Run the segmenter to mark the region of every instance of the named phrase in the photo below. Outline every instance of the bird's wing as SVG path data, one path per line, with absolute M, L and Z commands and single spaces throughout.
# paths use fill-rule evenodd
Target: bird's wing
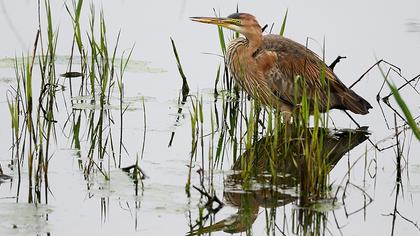
M 328 84 L 330 92 L 334 97 L 337 94 L 344 97 L 337 100 L 347 99 L 349 89 L 342 83 L 328 66 L 313 52 L 304 46 L 289 39 L 276 35 L 265 35 L 263 41 L 262 49 L 275 52 L 277 56 L 276 68 L 269 72 L 269 84 L 273 91 L 279 98 L 292 104 L 300 103 L 301 96 L 301 91 L 295 91 L 295 79 L 299 76 L 303 77 L 307 91 L 308 98 L 313 99 L 315 95 L 319 96 L 318 104 L 326 107 L 327 103 L 326 97 L 328 93 L 326 84 Z M 336 105 L 330 101 L 331 107 Z M 321 78 L 325 78 L 323 81 Z

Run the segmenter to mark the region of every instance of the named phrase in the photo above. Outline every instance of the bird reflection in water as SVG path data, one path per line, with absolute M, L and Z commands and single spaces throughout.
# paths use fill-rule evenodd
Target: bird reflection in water
M 298 194 L 297 188 L 301 182 L 301 169 L 300 160 L 305 158 L 305 150 L 302 149 L 302 138 L 291 138 L 289 145 L 290 151 L 286 156 L 282 153 L 284 144 L 280 141 L 277 147 L 273 149 L 273 137 L 265 136 L 258 140 L 252 150 L 246 150 L 234 163 L 231 173 L 227 175 L 224 184 L 224 197 L 225 203 L 237 208 L 237 212 L 226 218 L 208 226 L 197 225 L 197 228 L 187 233 L 187 235 L 199 235 L 219 231 L 223 231 L 229 233 L 236 233 L 249 231 L 257 218 L 260 208 L 275 210 L 278 207 L 284 206 L 293 202 L 298 206 L 297 225 L 305 225 L 314 230 L 319 231 L 318 227 L 311 227 L 311 223 L 321 222 L 314 219 L 314 212 L 307 208 L 308 199 L 302 199 L 302 194 Z M 320 157 L 326 159 L 327 173 L 333 168 L 344 155 L 352 149 L 366 140 L 369 134 L 366 126 L 358 129 L 352 129 L 334 130 L 322 129 L 322 132 L 317 132 L 317 139 L 323 138 L 324 144 L 320 151 Z M 251 178 L 244 174 L 243 169 L 244 163 L 249 163 L 251 167 Z M 276 150 L 276 160 L 273 167 L 273 155 L 272 150 Z M 315 136 L 308 135 L 305 140 L 310 142 Z M 273 168 L 275 169 L 274 176 L 273 175 Z

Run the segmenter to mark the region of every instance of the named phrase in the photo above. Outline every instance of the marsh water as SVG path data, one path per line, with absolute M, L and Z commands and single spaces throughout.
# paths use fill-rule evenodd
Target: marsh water
M 286 166 L 274 194 L 266 189 L 272 189 L 264 171 L 255 176 L 245 190 L 241 184 L 237 158 L 246 158 L 247 152 L 244 148 L 234 157 L 229 146 L 224 149 L 219 163 L 210 169 L 208 158 L 216 152 L 217 134 L 210 136 L 215 109 L 223 110 L 223 90 L 215 102 L 214 85 L 218 69 L 224 63 L 216 27 L 190 22 L 189 16 L 214 16 L 214 10 L 224 16 L 236 11 L 237 5 L 240 11 L 254 13 L 262 26 L 266 24 L 277 34 L 287 8 L 288 12 L 285 36 L 304 44 L 320 55 L 325 54 L 325 62 L 331 62 L 338 56 L 347 56 L 334 68 L 335 72 L 346 85 L 351 85 L 371 66 L 382 58 L 401 69 L 401 75 L 392 70 L 387 77 L 398 86 L 420 74 L 419 58 L 420 52 L 420 3 L 416 1 L 357 1 L 345 2 L 323 1 L 266 1 L 262 2 L 210 1 L 102 1 L 94 3 L 98 16 L 101 8 L 105 17 L 108 44 L 114 45 L 120 30 L 119 53 L 129 50 L 135 45 L 124 75 L 124 121 L 121 127 L 118 93 L 116 88 L 111 95 L 106 109 L 111 118 L 104 129 L 108 138 L 113 137 L 115 149 L 106 149 L 107 157 L 97 164 L 106 166 L 107 179 L 98 171 L 86 178 L 84 167 L 89 151 L 89 137 L 87 116 L 83 115 L 80 131 L 81 148 L 75 148 L 70 124 L 76 113 L 93 111 L 99 113 L 97 104 L 89 102 L 93 98 L 84 96 L 71 95 L 69 79 L 58 76 L 67 72 L 73 40 L 73 24 L 64 4 L 72 5 L 70 1 L 51 1 L 54 30 L 58 29 L 55 68 L 60 86 L 56 96 L 55 125 L 56 136 L 51 143 L 48 172 L 48 190 L 42 190 L 39 203 L 29 201 L 28 169 L 25 156 L 19 178 L 17 164 L 11 165 L 13 138 L 6 94 L 16 88 L 15 58 L 31 56 L 38 26 L 38 1 L 0 1 L 0 28 L 1 32 L 0 59 L 0 162 L 3 172 L 13 179 L 0 179 L 0 235 L 184 235 L 195 232 L 222 235 L 229 233 L 252 235 L 420 235 L 420 158 L 420 144 L 398 115 L 396 119 L 401 132 L 396 139 L 393 111 L 381 101 L 377 102 L 376 97 L 385 79 L 376 66 L 353 89 L 371 103 L 373 108 L 367 116 L 352 115 L 360 126 L 367 127 L 360 131 L 352 120 L 341 111 L 330 111 L 331 122 L 327 140 L 346 147 L 333 155 L 328 177 L 330 186 L 329 196 L 308 207 L 299 205 L 299 192 L 289 179 L 294 176 L 293 162 Z M 204 140 L 197 159 L 191 161 L 192 139 L 191 116 L 194 112 L 195 97 L 202 100 Z M 171 45 L 170 36 L 174 40 L 192 95 L 185 104 L 179 103 L 182 84 Z M 121 128 L 123 132 L 122 168 L 138 164 L 147 177 L 139 184 L 117 165 Z M 415 117 L 419 115 L 420 95 L 415 91 L 418 79 L 400 91 Z M 80 21 L 83 38 L 89 30 L 89 2 L 84 2 Z M 38 61 L 34 63 L 33 89 L 40 87 Z M 208 200 L 206 194 L 218 197 L 211 209 L 204 206 Z M 44 4 L 41 3 L 41 22 L 46 22 Z M 185 190 L 189 174 L 192 180 L 189 195 Z M 390 96 L 390 105 L 399 111 L 396 101 Z M 379 96 L 385 97 L 389 92 L 386 86 Z M 236 223 L 236 227 L 219 227 L 230 223 Z M 391 66 L 382 63 L 385 74 Z M 72 68 L 80 66 L 80 61 L 75 60 Z M 77 78 L 71 78 L 74 87 L 78 83 Z M 226 38 L 232 34 L 225 29 Z M 202 231 L 196 231 L 198 225 L 202 226 Z M 202 162 L 201 155 L 207 160 Z

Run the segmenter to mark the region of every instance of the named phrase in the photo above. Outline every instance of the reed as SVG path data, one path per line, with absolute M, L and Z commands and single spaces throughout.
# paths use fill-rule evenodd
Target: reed
M 87 110 L 79 109 L 74 109 L 74 101 L 70 99 L 72 108 L 62 131 L 66 128 L 67 124 L 71 124 L 71 145 L 78 150 L 78 163 L 88 180 L 95 172 L 103 176 L 108 181 L 110 177 L 111 167 L 121 167 L 122 152 L 125 148 L 123 142 L 123 116 L 128 107 L 124 105 L 124 87 L 123 76 L 132 55 L 133 47 L 129 52 L 127 57 L 123 51 L 121 58 L 117 58 L 120 35 L 118 33 L 115 45 L 111 47 L 108 44 L 105 17 L 102 11 L 97 24 L 94 5 L 90 5 L 89 29 L 87 34 L 82 33 L 80 21 L 83 7 L 83 0 L 74 1 L 65 6 L 73 24 L 73 39 L 67 71 L 61 75 L 68 83 L 70 98 L 73 98 L 74 85 L 79 85 L 78 95 L 94 98 L 90 103 L 96 108 Z M 21 59 L 16 58 L 15 63 L 16 86 L 9 91 L 7 95 L 9 113 L 11 118 L 12 142 L 12 164 L 17 163 L 19 182 L 22 174 L 21 167 L 23 162 L 27 162 L 28 183 L 29 187 L 28 202 L 37 204 L 42 202 L 48 203 L 49 190 L 48 183 L 49 161 L 53 156 L 54 150 L 52 145 L 57 136 L 56 132 L 57 114 L 64 102 L 67 110 L 67 99 L 59 100 L 57 94 L 62 92 L 60 78 L 56 76 L 56 50 L 58 39 L 58 30 L 53 22 L 53 14 L 51 10 L 50 2 L 46 0 L 43 5 L 46 22 L 39 22 L 39 28 L 36 35 L 32 53 Z M 115 87 L 118 87 L 119 99 L 120 134 L 119 139 L 118 162 L 115 145 L 115 139 L 112 134 L 114 125 L 112 113 L 109 109 L 110 99 Z M 80 155 L 85 143 L 88 145 L 87 155 Z M 80 57 L 80 68 L 74 65 L 74 57 Z M 87 142 L 83 141 L 83 133 L 87 133 Z M 144 119 L 146 113 L 143 101 Z M 45 25 L 45 32 L 40 28 Z M 142 149 L 142 157 L 144 152 L 144 143 Z M 80 102 L 88 104 L 87 101 Z M 82 131 L 87 128 L 87 132 Z M 37 64 L 38 68 L 33 66 Z
M 393 83 L 388 80 L 386 76 L 383 77 L 386 81 L 393 95 L 404 115 L 407 121 L 408 126 L 410 127 L 415 137 L 420 141 L 420 129 L 411 112 L 406 103 L 399 92 L 397 88 Z

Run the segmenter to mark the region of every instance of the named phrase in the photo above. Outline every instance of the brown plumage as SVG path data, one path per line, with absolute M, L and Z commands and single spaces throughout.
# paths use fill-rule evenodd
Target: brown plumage
M 233 30 L 245 36 L 235 39 L 229 43 L 227 55 L 227 62 L 233 76 L 246 92 L 254 98 L 258 99 L 265 105 L 274 107 L 283 112 L 290 113 L 302 100 L 305 91 L 310 104 L 311 113 L 316 100 L 320 112 L 325 112 L 329 109 L 349 110 L 357 114 L 367 114 L 371 106 L 367 101 L 345 86 L 325 63 L 313 52 L 304 46 L 285 37 L 271 34 L 263 36 L 261 28 L 254 16 L 246 13 L 236 13 L 224 18 L 202 17 L 192 17 L 192 21 L 219 25 Z

